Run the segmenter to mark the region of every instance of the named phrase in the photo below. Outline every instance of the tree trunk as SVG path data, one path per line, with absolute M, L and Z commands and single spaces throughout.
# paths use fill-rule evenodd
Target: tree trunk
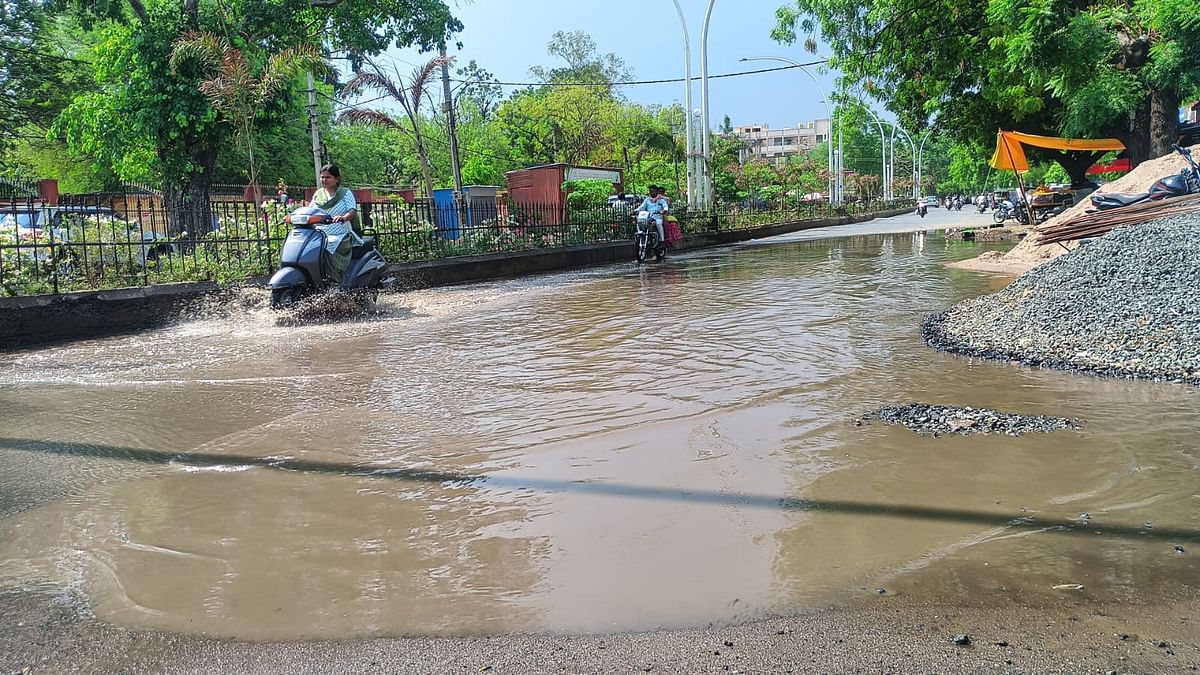
M 1078 188 L 1088 185 L 1087 171 L 1103 154 L 1102 152 L 1054 152 L 1051 156 L 1069 175 L 1072 187 Z
M 176 236 L 186 232 L 188 238 L 196 238 L 212 231 L 213 227 L 210 197 L 212 174 L 217 157 L 217 151 L 214 146 L 191 154 L 191 160 L 198 168 L 175 180 L 165 180 L 163 188 L 163 205 L 169 233 Z M 160 156 L 164 159 L 177 157 L 171 148 L 160 150 Z
M 1131 117 L 1129 133 L 1121 137 L 1122 142 L 1126 145 L 1126 154 L 1134 168 L 1154 156 L 1152 148 L 1150 131 L 1151 125 L 1151 100 L 1148 95 L 1138 107 Z
M 415 142 L 419 157 L 425 187 L 426 197 L 431 200 L 433 199 L 433 193 L 431 170 L 427 151 L 421 135 L 418 131 L 415 135 Z
M 1181 102 L 1181 97 L 1177 92 L 1158 89 L 1151 89 L 1150 96 L 1149 129 L 1149 143 L 1152 156 L 1157 157 L 1170 153 L 1173 145 L 1177 141 L 1178 127 L 1178 112 Z
M 250 182 L 256 210 L 262 202 L 262 193 L 258 182 L 258 175 L 255 162 L 252 131 L 248 128 L 243 130 L 247 150 L 248 154 Z

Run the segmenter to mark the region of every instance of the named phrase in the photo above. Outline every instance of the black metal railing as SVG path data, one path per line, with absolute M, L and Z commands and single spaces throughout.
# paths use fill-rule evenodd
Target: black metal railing
M 66 196 L 52 207 L 31 196 L 0 201 L 0 295 L 35 295 L 202 280 L 232 283 L 272 273 L 278 264 L 279 249 L 290 228 L 283 221 L 288 207 L 272 201 L 260 206 L 240 201 L 214 201 L 189 210 L 167 210 L 160 195 L 110 193 Z M 478 198 L 459 204 L 442 204 L 423 199 L 390 199 L 361 204 L 361 226 L 373 230 L 378 247 L 390 262 L 418 261 L 460 256 L 504 253 L 631 240 L 634 226 L 633 211 L 627 204 L 608 204 L 584 207 Z M 894 204 L 878 202 L 867 205 L 780 204 L 772 209 L 729 208 L 706 213 L 676 214 L 685 235 L 888 210 Z

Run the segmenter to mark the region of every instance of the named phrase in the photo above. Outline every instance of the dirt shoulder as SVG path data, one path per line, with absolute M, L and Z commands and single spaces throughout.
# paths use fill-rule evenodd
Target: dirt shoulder
M 705 629 L 600 635 L 532 635 L 448 638 L 382 638 L 346 641 L 242 642 L 223 639 L 128 631 L 85 618 L 60 597 L 27 593 L 0 595 L 0 672 L 27 673 L 89 672 L 166 673 L 248 672 L 266 673 L 486 672 L 491 673 L 624 672 L 906 672 L 977 673 L 986 671 L 1016 673 L 1067 672 L 1178 672 L 1200 668 L 1200 633 L 1193 623 L 1198 605 L 1194 598 L 1171 605 L 1106 607 L 1068 601 L 1059 609 L 957 607 L 913 604 L 902 597 L 879 596 L 856 607 Z M 955 636 L 967 635 L 970 644 L 955 644 Z

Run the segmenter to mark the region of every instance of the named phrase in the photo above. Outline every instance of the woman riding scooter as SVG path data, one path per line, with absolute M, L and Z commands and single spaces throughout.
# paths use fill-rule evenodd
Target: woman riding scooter
M 353 194 L 350 190 L 340 185 L 340 170 L 334 163 L 323 166 L 320 172 L 321 188 L 314 194 L 310 205 L 319 208 L 332 216 L 332 223 L 317 226 L 326 234 L 326 255 L 322 257 L 322 275 L 331 283 L 339 283 L 350 264 L 352 247 L 363 242 L 353 230 L 353 224 L 357 217 L 357 204 Z

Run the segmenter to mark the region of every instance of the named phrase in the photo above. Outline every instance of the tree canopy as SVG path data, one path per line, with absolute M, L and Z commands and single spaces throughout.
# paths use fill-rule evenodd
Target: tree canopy
M 832 49 L 830 65 L 841 71 L 843 87 L 862 90 L 884 103 L 911 129 L 933 124 L 961 142 L 990 143 L 998 128 L 1013 128 L 1032 133 L 1086 137 L 1120 137 L 1136 163 L 1167 151 L 1174 140 L 1179 103 L 1200 93 L 1200 5 L 1183 0 L 934 0 L 915 4 L 893 0 L 796 0 L 778 10 L 773 37 L 788 44 L 819 32 Z M 1077 179 L 1095 157 L 1054 156 Z
M 199 85 L 208 75 L 200 64 L 186 63 L 175 69 L 169 65 L 172 47 L 182 35 L 199 30 L 224 37 L 232 49 L 246 58 L 249 71 L 261 71 L 272 55 L 303 47 L 344 51 L 354 63 L 394 45 L 432 48 L 461 27 L 443 0 L 403 0 L 320 2 L 292 0 L 265 3 L 236 0 L 211 4 L 197 0 L 109 0 L 97 2 L 76 0 L 69 5 L 80 18 L 97 26 L 103 38 L 94 56 L 95 92 L 74 100 L 61 114 L 55 131 L 64 135 L 71 149 L 107 160 L 123 179 L 138 178 L 148 174 L 160 176 L 168 208 L 184 209 L 206 204 L 217 158 L 227 130 Z M 303 96 L 295 84 L 255 113 L 267 116 L 284 106 L 281 99 Z

